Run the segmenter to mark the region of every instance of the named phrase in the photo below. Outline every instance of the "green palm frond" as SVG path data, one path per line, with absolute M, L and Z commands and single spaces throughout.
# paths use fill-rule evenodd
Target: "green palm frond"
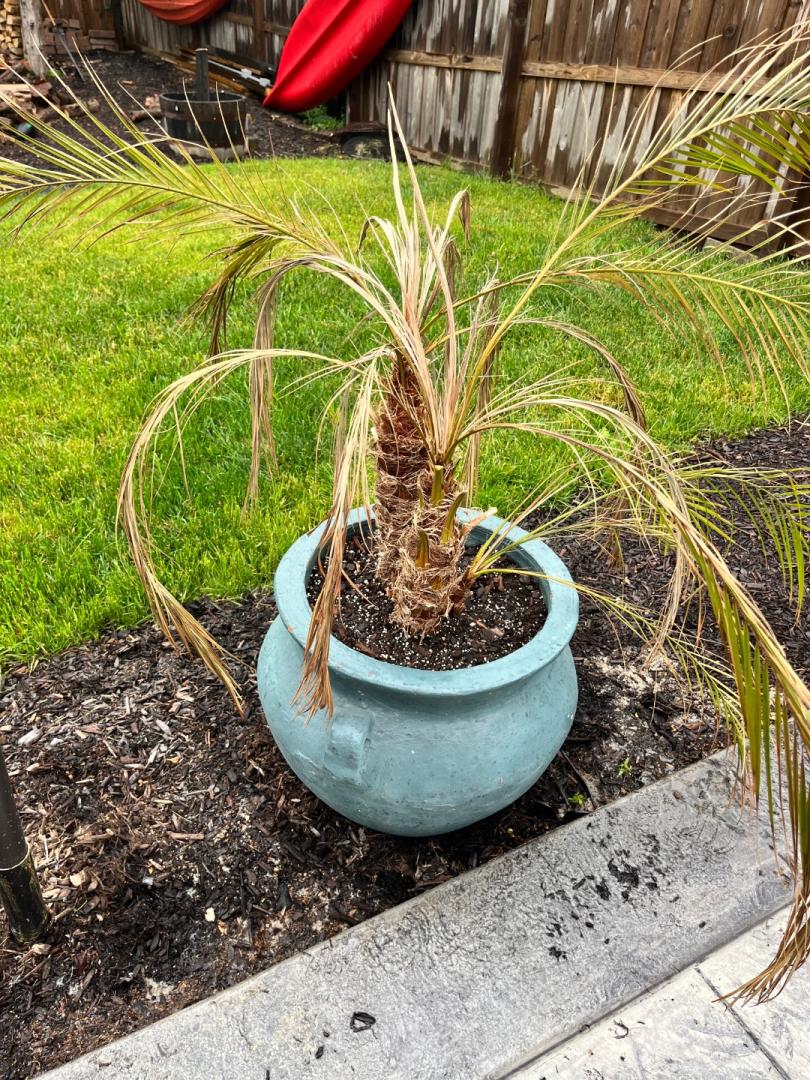
M 676 194 L 691 191 L 695 197 L 708 190 L 722 190 L 733 176 L 755 177 L 774 187 L 782 182 L 785 166 L 802 171 L 807 162 L 807 117 L 810 100 L 810 64 L 808 60 L 810 22 L 800 21 L 791 28 L 739 47 L 715 67 L 697 75 L 690 89 L 679 97 L 668 115 L 661 121 L 641 154 L 637 150 L 637 135 L 646 127 L 650 110 L 657 108 L 658 96 L 655 87 L 646 95 L 608 182 L 605 198 L 612 204 L 631 195 L 638 203 L 629 213 Z
M 746 542 L 750 542 L 751 532 L 766 558 L 772 554 L 781 573 L 787 594 L 799 617 L 803 609 L 806 595 L 806 569 L 810 561 L 810 462 L 802 469 L 786 472 L 775 469 L 739 468 L 724 464 L 686 462 L 678 466 L 678 472 L 692 516 L 697 518 L 704 532 L 720 545 L 733 546 L 738 539 L 734 510 L 745 524 Z
M 790 825 L 788 838 L 796 890 L 790 922 L 773 966 L 740 988 L 736 996 L 764 1001 L 810 956 L 810 920 L 808 916 L 808 856 L 810 852 L 810 791 L 807 769 L 810 740 L 810 690 L 792 666 L 757 604 L 732 572 L 711 535 L 724 535 L 711 487 L 701 489 L 699 478 L 717 484 L 722 471 L 694 465 L 683 473 L 624 412 L 592 401 L 538 394 L 530 398 L 518 391 L 504 396 L 462 439 L 482 430 L 509 430 L 565 444 L 607 466 L 623 499 L 611 501 L 609 522 L 597 510 L 586 524 L 589 529 L 610 528 L 653 539 L 677 555 L 677 569 L 657 626 L 641 624 L 655 650 L 664 648 L 673 641 L 676 616 L 686 585 L 706 599 L 724 645 L 730 676 L 721 699 L 722 718 L 736 739 L 746 771 L 746 792 L 755 801 L 765 800 L 772 818 L 783 799 L 782 780 L 786 781 Z M 752 518 L 761 514 L 760 532 L 772 541 L 784 573 L 801 603 L 808 546 L 808 488 L 788 476 L 779 490 L 772 475 L 751 483 Z M 699 648 L 688 648 L 680 638 L 680 663 L 700 672 L 704 683 L 712 673 Z M 492 549 L 481 554 L 475 571 L 487 573 L 496 554 Z M 594 416 L 607 423 L 608 429 L 591 423 Z M 741 476 L 730 474 L 728 483 L 740 482 Z M 529 418 L 532 412 L 542 414 L 543 420 Z
M 666 328 L 686 333 L 698 346 L 722 360 L 718 329 L 725 330 L 746 362 L 753 382 L 762 389 L 768 372 L 779 378 L 787 360 L 796 365 L 806 379 L 810 376 L 810 276 L 805 269 L 774 255 L 751 261 L 727 256 L 723 251 L 698 249 L 694 243 L 670 241 L 659 248 L 577 257 L 558 269 L 554 279 L 608 284 L 629 293 L 645 305 Z
M 191 157 L 180 148 L 176 158 L 169 155 L 166 136 L 145 136 L 97 78 L 89 65 L 85 65 L 105 104 L 125 134 L 121 135 L 96 112 L 92 112 L 64 85 L 78 116 L 47 102 L 57 113 L 62 126 L 57 126 L 8 97 L 5 106 L 34 129 L 34 135 L 17 134 L 14 139 L 36 159 L 34 164 L 0 158 L 0 214 L 14 215 L 19 229 L 43 219 L 56 226 L 84 218 L 89 235 L 99 236 L 108 228 L 146 222 L 168 229 L 201 227 L 207 230 L 229 223 L 250 231 L 267 227 L 289 232 L 289 226 L 268 214 L 260 194 L 260 181 L 239 184 L 212 152 L 209 169 L 194 168 Z M 35 87 L 30 88 L 35 100 L 41 97 Z

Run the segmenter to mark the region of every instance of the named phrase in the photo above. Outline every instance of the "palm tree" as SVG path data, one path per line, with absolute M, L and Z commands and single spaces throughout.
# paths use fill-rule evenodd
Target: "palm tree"
M 161 583 L 156 568 L 144 494 L 158 437 L 167 426 L 182 427 L 207 395 L 240 368 L 248 372 L 253 454 L 247 502 L 258 498 L 262 462 L 274 458 L 272 412 L 273 367 L 280 359 L 301 365 L 300 385 L 329 376 L 338 380 L 324 415 L 338 412 L 324 585 L 314 607 L 298 699 L 309 714 L 332 709 L 328 656 L 349 513 L 357 504 L 375 508 L 377 573 L 394 605 L 392 617 L 412 634 L 427 635 L 462 606 L 471 587 L 507 550 L 498 534 L 464 566 L 460 558 L 470 526 L 456 518 L 460 504 L 475 505 L 480 447 L 486 435 L 506 431 L 567 448 L 567 463 L 510 520 L 519 522 L 540 505 L 554 509 L 541 532 L 572 531 L 643 537 L 673 553 L 675 570 L 661 610 L 649 613 L 591 590 L 590 594 L 708 694 L 738 748 L 747 794 L 766 803 L 774 821 L 785 803 L 796 892 L 788 926 L 772 965 L 735 992 L 738 997 L 761 1000 L 776 992 L 810 954 L 810 791 L 805 770 L 810 738 L 810 691 L 788 660 L 765 617 L 720 553 L 726 520 L 713 495 L 722 480 L 748 493 L 765 539 L 772 541 L 798 609 L 804 597 L 809 485 L 785 474 L 688 466 L 667 454 L 648 430 L 642 403 L 627 369 L 586 328 L 537 315 L 537 298 L 586 287 L 625 289 L 723 364 L 722 337 L 731 338 L 756 383 L 794 367 L 808 378 L 810 272 L 788 256 L 799 247 L 794 221 L 771 220 L 784 241 L 780 252 L 755 244 L 751 262 L 732 257 L 737 235 L 713 251 L 704 251 L 702 233 L 610 252 L 609 240 L 618 227 L 664 204 L 688 216 L 697 200 L 712 196 L 716 222 L 760 198 L 735 179 L 754 176 L 772 189 L 783 183 L 785 166 L 806 171 L 810 158 L 807 124 L 810 72 L 805 59 L 810 23 L 741 50 L 713 94 L 697 83 L 641 151 L 638 146 L 655 94 L 642 106 L 599 194 L 583 180 L 561 211 L 556 232 L 540 264 L 505 282 L 492 278 L 463 290 L 456 220 L 469 230 L 470 199 L 461 191 L 438 222 L 427 209 L 410 156 L 402 169 L 392 151 L 395 220 L 369 217 L 356 246 L 292 200 L 275 210 L 257 171 L 168 158 L 159 139 L 146 139 L 98 85 L 124 136 L 90 113 L 55 126 L 19 109 L 37 133 L 21 142 L 39 156 L 35 166 L 0 160 L 0 208 L 19 231 L 41 220 L 62 224 L 85 218 L 90 234 L 126 226 L 228 232 L 231 240 L 217 251 L 221 272 L 197 306 L 213 320 L 213 356 L 160 393 L 133 446 L 120 487 L 120 513 L 136 566 L 157 621 L 169 638 L 197 652 L 242 703 L 222 652 L 204 628 Z M 273 331 L 279 286 L 288 275 L 302 270 L 328 276 L 361 301 L 378 334 L 373 348 L 349 358 L 274 348 Z M 604 378 L 584 385 L 573 371 L 518 381 L 498 373 L 498 351 L 508 334 L 535 327 L 581 343 L 603 364 Z M 236 283 L 257 282 L 258 314 L 253 349 L 217 352 Z M 686 595 L 710 609 L 725 646 L 724 662 L 687 634 L 677 616 Z M 404 142 L 395 111 L 388 129 Z

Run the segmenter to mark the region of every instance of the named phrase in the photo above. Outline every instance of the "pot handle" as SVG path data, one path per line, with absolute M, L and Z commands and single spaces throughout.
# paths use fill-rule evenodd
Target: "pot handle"
M 324 756 L 324 767 L 338 779 L 354 783 L 360 783 L 365 769 L 370 732 L 372 721 L 370 717 L 354 714 L 334 716 L 330 726 L 328 739 Z

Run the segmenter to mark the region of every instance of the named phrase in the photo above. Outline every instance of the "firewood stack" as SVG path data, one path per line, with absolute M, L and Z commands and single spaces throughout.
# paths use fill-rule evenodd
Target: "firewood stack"
M 82 23 L 76 19 L 61 18 L 56 20 L 62 33 L 56 33 L 51 25 L 47 24 L 44 39 L 45 51 L 63 57 L 67 54 L 66 43 L 74 54 L 100 50 L 109 51 L 118 51 L 115 30 L 98 27 L 83 28 Z
M 17 79 L 6 82 L 2 81 L 3 70 L 0 66 L 0 144 L 16 140 L 16 133 L 31 134 L 26 129 L 32 117 L 51 121 L 60 116 L 80 116 L 87 112 L 97 113 L 101 107 L 97 97 L 86 98 L 82 101 L 71 100 L 69 93 L 59 86 L 45 80 L 28 84 Z
M 0 60 L 5 60 L 10 66 L 22 60 L 21 20 L 19 0 L 0 0 Z
M 0 145 L 12 138 L 14 128 L 20 121 L 17 109 L 31 110 L 35 107 L 39 113 L 39 98 L 35 103 L 34 96 L 28 86 L 16 80 L 7 82 L 1 80 L 5 69 L 0 66 Z M 50 89 L 50 83 L 42 83 L 38 85 L 44 93 L 48 93 Z M 44 108 L 48 108 L 47 102 Z
M 68 46 L 74 55 L 97 50 L 118 51 L 115 31 L 112 27 L 96 26 L 84 28 L 78 19 L 56 19 L 56 27 L 45 18 L 41 44 L 44 53 L 64 59 L 68 54 Z M 23 60 L 21 32 L 20 0 L 0 0 L 0 72 L 4 66 L 15 67 Z M 100 22 L 109 22 L 109 15 L 98 16 Z

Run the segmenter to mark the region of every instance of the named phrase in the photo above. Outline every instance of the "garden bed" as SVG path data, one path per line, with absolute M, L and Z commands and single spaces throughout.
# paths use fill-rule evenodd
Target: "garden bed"
M 256 593 L 239 604 L 203 600 L 192 608 L 238 659 L 250 703 L 246 717 L 237 717 L 226 694 L 200 665 L 174 653 L 152 626 L 106 633 L 99 641 L 10 672 L 0 695 L 0 732 L 56 924 L 32 950 L 17 949 L 0 928 L 0 1056 L 7 1078 L 26 1078 L 189 1004 L 563 823 L 708 754 L 719 745 L 714 716 L 698 701 L 684 700 L 661 668 L 645 669 L 632 642 L 613 631 L 586 600 L 573 646 L 580 679 L 580 704 L 570 738 L 546 775 L 514 805 L 469 829 L 435 839 L 405 840 L 369 832 L 339 817 L 310 795 L 290 772 L 273 745 L 257 703 L 253 672 L 257 651 L 275 610 L 270 593 Z M 810 672 L 810 623 L 793 619 L 778 570 L 745 535 L 751 524 L 740 514 L 741 541 L 732 561 L 806 677 Z M 554 545 L 578 581 L 629 593 L 642 604 L 666 586 L 671 571 L 665 559 L 643 547 L 626 550 L 627 571 L 611 570 L 605 554 L 580 541 Z M 790 433 L 772 428 L 734 443 L 714 442 L 709 451 L 738 465 L 808 468 L 810 427 L 796 424 Z M 620 869 L 609 888 L 626 888 Z
M 134 52 L 88 52 L 85 57 L 94 74 L 127 113 L 137 112 L 164 92 L 182 92 L 184 83 L 193 78 L 168 62 Z M 338 153 L 338 144 L 326 133 L 306 129 L 264 109 L 259 99 L 247 94 L 247 133 L 251 141 L 251 155 L 257 158 L 319 157 Z M 65 69 L 65 81 L 81 102 L 100 102 L 99 90 L 85 72 L 82 80 L 70 64 Z M 33 156 L 7 142 L 0 142 L 0 156 L 22 161 L 35 161 Z M 146 136 L 162 135 L 155 121 L 147 121 L 138 125 Z M 101 116 L 108 122 L 111 117 L 109 110 L 102 106 Z M 120 125 L 113 121 L 111 126 L 121 135 Z

